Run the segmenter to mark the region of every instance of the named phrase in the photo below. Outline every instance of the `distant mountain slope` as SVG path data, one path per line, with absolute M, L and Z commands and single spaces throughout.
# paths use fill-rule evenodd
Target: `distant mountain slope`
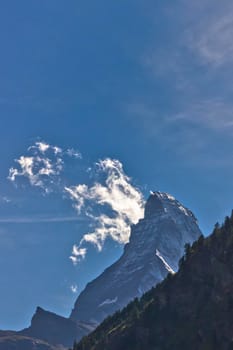
M 45 341 L 54 345 L 61 344 L 66 347 L 72 346 L 75 339 L 79 339 L 90 332 L 95 328 L 93 324 L 87 324 L 80 322 L 76 322 L 64 317 L 57 315 L 56 314 L 42 309 L 43 308 L 38 307 L 34 315 L 33 315 L 30 327 L 18 332 L 18 335 L 26 336 L 38 339 L 42 339 Z
M 15 332 L 0 332 L 0 350 L 65 350 L 65 348 L 56 346 L 58 347 L 53 346 L 42 340 L 37 339 L 19 335 Z
M 132 302 L 121 312 L 117 312 L 114 316 L 107 319 L 90 335 L 85 338 L 73 350 L 170 350 L 188 349 L 193 350 L 233 350 L 233 214 L 231 218 L 227 217 L 222 227 L 216 226 L 211 236 L 205 239 L 202 235 L 192 246 L 187 245 L 185 255 L 181 260 L 179 272 L 174 275 L 170 275 L 161 283 L 144 295 L 140 301 L 136 300 Z
M 114 264 L 107 269 L 98 277 L 95 280 L 88 284 L 77 300 L 71 314 L 71 320 L 78 320 L 99 323 L 105 318 L 125 306 L 136 297 L 139 297 L 153 286 L 162 281 L 166 276 L 168 272 L 177 271 L 178 267 L 178 262 L 184 252 L 184 247 L 185 243 L 190 243 L 197 239 L 201 234 L 196 219 L 190 210 L 186 208 L 173 197 L 167 193 L 157 192 L 153 192 L 150 196 L 146 203 L 144 219 L 141 219 L 138 224 L 132 226 L 130 241 L 125 247 L 122 257 Z

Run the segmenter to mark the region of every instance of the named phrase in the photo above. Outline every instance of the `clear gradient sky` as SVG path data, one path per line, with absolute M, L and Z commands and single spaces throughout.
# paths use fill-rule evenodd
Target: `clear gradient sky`
M 141 215 L 143 201 L 152 189 L 169 192 L 194 212 L 204 233 L 208 235 L 216 221 L 220 221 L 232 210 L 233 170 L 233 97 L 232 75 L 233 71 L 233 2 L 225 0 L 166 1 L 132 0 L 117 1 L 63 0 L 13 1 L 1 3 L 0 14 L 0 123 L 0 329 L 18 329 L 28 326 L 37 305 L 63 315 L 68 315 L 78 294 L 86 284 L 119 256 L 128 237 L 128 226 Z M 125 198 L 126 192 L 131 200 L 126 204 L 119 205 Z

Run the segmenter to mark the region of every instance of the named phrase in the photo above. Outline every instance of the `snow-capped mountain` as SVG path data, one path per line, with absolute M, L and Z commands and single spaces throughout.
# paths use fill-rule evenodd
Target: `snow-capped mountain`
M 160 192 L 152 192 L 146 203 L 144 218 L 140 220 L 137 224 L 131 227 L 131 234 L 129 243 L 125 246 L 123 254 L 119 260 L 107 269 L 98 277 L 86 286 L 84 290 L 78 298 L 72 311 L 70 318 L 75 321 L 80 320 L 86 322 L 100 323 L 105 317 L 124 307 L 133 299 L 140 296 L 165 278 L 168 272 L 173 273 L 178 270 L 178 262 L 184 252 L 184 247 L 185 243 L 191 243 L 201 235 L 196 219 L 192 212 L 169 194 Z
M 69 318 L 65 318 L 39 308 L 34 315 L 30 327 L 19 332 L 0 332 L 0 349 L 13 349 L 15 342 L 18 349 L 24 349 L 27 342 L 34 349 L 54 350 L 53 346 L 48 344 L 55 344 L 57 349 L 63 349 L 63 346 L 72 346 L 74 339 L 78 340 L 89 333 L 106 317 L 121 309 L 136 297 L 140 296 L 165 278 L 168 272 L 173 273 L 177 271 L 179 259 L 183 256 L 185 243 L 191 243 L 201 235 L 196 219 L 192 212 L 186 208 L 173 197 L 166 193 L 152 192 L 146 203 L 144 217 L 137 224 L 132 226 L 130 240 L 125 246 L 123 254 L 120 259 L 108 268 L 98 277 L 87 285 L 77 300 Z

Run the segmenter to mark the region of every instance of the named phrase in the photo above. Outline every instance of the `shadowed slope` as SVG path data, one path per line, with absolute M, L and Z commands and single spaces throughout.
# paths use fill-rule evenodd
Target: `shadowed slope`
M 186 245 L 185 256 L 181 259 L 179 272 L 174 275 L 170 275 L 160 284 L 144 295 L 140 301 L 136 300 L 128 305 L 122 312 L 117 312 L 114 316 L 107 319 L 88 337 L 84 338 L 75 348 L 75 350 L 144 350 L 178 350 L 182 349 L 197 350 L 228 350 L 233 349 L 233 215 L 231 219 L 227 217 L 224 224 L 220 229 L 217 225 L 210 237 L 205 239 L 202 235 L 192 246 Z

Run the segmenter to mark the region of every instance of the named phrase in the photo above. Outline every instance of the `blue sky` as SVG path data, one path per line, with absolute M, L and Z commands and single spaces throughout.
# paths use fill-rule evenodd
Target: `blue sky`
M 204 233 L 208 234 L 217 220 L 221 221 L 232 209 L 233 170 L 232 159 L 233 111 L 232 94 L 233 52 L 233 5 L 228 1 L 193 1 L 175 0 L 170 4 L 160 1 L 83 1 L 44 0 L 37 2 L 25 1 L 2 4 L 0 14 L 0 39 L 1 45 L 0 68 L 0 160 L 0 270 L 1 278 L 0 301 L 0 329 L 19 329 L 27 326 L 37 305 L 64 315 L 68 315 L 78 294 L 88 281 L 98 274 L 121 254 L 124 242 L 128 239 L 128 228 L 141 214 L 144 200 L 152 189 L 169 192 L 195 212 Z M 127 205 L 117 206 L 119 199 L 123 200 L 126 191 L 131 199 Z M 120 226 L 121 234 L 117 235 Z

